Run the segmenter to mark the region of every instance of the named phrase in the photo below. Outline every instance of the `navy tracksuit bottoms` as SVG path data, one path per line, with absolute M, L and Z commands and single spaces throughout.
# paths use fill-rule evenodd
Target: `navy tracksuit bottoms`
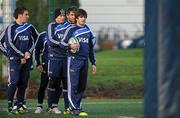
M 70 105 L 70 107 L 72 110 L 81 109 L 81 108 L 80 104 L 86 87 L 88 71 L 88 59 L 83 59 L 77 58 L 73 56 L 69 56 L 68 59 L 67 68 L 68 84 L 68 97 Z

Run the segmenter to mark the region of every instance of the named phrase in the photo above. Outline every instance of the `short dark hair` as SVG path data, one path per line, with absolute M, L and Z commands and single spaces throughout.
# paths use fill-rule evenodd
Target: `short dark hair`
M 75 12 L 76 13 L 78 9 L 76 6 L 72 6 L 70 7 L 66 10 L 66 14 L 70 14 L 70 12 Z
M 15 10 L 13 15 L 15 19 L 17 19 L 19 14 L 23 14 L 25 10 L 26 11 L 29 11 L 24 7 L 17 7 Z
M 60 8 L 56 8 L 58 9 L 55 9 L 54 14 L 55 19 L 56 18 L 60 15 L 65 15 L 65 13 L 64 9 Z
M 77 18 L 81 16 L 85 17 L 86 19 L 87 17 L 87 12 L 83 9 L 78 9 L 76 14 L 76 18 Z

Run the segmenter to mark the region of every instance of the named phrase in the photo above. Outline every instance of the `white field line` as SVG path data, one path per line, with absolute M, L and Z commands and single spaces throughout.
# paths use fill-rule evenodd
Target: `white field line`
M 107 101 L 109 102 L 86 102 L 81 104 L 142 104 L 144 102 L 113 102 Z
M 134 118 L 136 117 L 131 117 L 123 116 L 119 116 L 116 118 Z

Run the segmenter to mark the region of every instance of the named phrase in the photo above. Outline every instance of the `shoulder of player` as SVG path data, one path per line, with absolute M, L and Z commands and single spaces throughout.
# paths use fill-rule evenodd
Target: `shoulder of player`
M 16 29 L 17 26 L 15 22 L 13 22 L 9 24 L 5 30 L 5 34 L 7 32 L 9 32 Z
M 46 35 L 46 31 L 44 31 L 39 34 L 40 36 L 45 35 Z
M 54 22 L 52 22 L 48 24 L 46 31 L 49 33 L 50 31 L 54 30 L 55 26 L 56 28 L 56 23 Z
M 46 31 L 44 31 L 40 33 L 38 38 L 40 39 L 44 39 L 44 38 L 46 35 Z
M 67 29 L 67 31 L 73 32 L 74 31 L 78 28 L 77 27 L 75 24 L 71 24 Z
M 75 30 L 77 33 L 80 32 L 78 33 L 82 32 L 80 33 L 85 32 L 89 32 L 90 31 L 91 32 L 90 28 L 86 25 L 83 27 L 76 26 Z
M 16 24 L 17 23 L 13 22 L 9 24 L 6 29 L 8 29 L 10 27 L 16 26 Z
M 94 34 L 91 29 L 90 29 L 88 25 L 85 25 L 85 26 L 90 32 L 94 37 Z
M 55 27 L 56 26 L 56 22 L 51 22 L 48 24 L 48 28 L 51 27 Z
M 24 24 L 27 25 L 25 26 L 31 29 L 37 30 L 37 28 L 32 24 L 28 23 Z
M 89 26 L 85 24 L 85 26 L 83 26 L 90 30 Z

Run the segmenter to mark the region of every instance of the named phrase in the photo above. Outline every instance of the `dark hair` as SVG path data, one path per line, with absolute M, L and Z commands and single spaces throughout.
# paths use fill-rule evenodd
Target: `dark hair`
M 65 15 L 65 13 L 64 9 L 60 8 L 56 8 L 58 9 L 55 9 L 54 14 L 55 19 L 56 18 L 60 15 Z
M 81 16 L 85 17 L 86 19 L 87 17 L 87 12 L 83 9 L 78 9 L 76 14 L 76 18 L 77 18 Z
M 66 10 L 66 14 L 70 14 L 70 12 L 75 12 L 76 13 L 78 9 L 76 6 L 72 6 L 70 7 Z
M 13 15 L 15 19 L 17 19 L 19 14 L 23 14 L 25 10 L 26 11 L 28 10 L 24 7 L 19 7 L 17 8 L 16 8 Z

